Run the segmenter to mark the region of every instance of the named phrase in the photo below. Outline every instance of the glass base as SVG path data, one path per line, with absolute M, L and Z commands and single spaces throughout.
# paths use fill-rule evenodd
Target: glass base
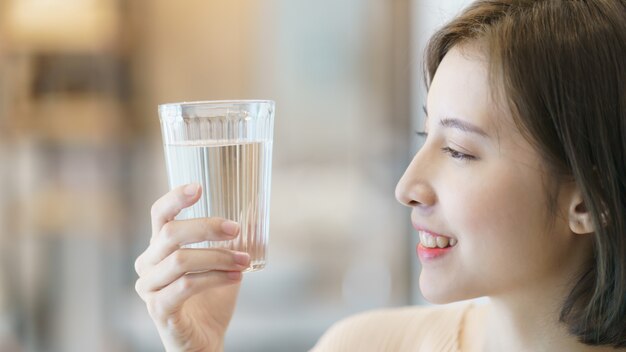
M 243 273 L 259 271 L 263 269 L 265 266 L 265 261 L 255 261 L 257 262 L 252 262 L 250 266 L 241 272 L 243 272 Z

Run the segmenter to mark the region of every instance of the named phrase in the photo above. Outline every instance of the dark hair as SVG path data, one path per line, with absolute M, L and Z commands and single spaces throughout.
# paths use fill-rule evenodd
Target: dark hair
M 472 4 L 431 38 L 426 51 L 426 83 L 428 87 L 442 59 L 454 45 L 477 43 L 487 56 L 491 82 L 502 94 L 504 105 L 513 115 L 516 125 L 541 154 L 555 180 L 567 178 L 576 182 L 581 191 L 586 209 L 591 213 L 595 229 L 593 261 L 575 282 L 561 309 L 560 319 L 581 342 L 590 345 L 610 345 L 616 347 L 626 347 L 626 16 L 626 0 L 481 0 Z

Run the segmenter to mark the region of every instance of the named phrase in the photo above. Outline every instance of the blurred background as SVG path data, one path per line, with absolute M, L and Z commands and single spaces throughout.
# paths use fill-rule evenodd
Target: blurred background
M 423 303 L 416 286 L 419 269 L 414 254 L 416 238 L 410 226 L 409 211 L 394 200 L 394 186 L 418 146 L 413 132 L 419 126 L 424 95 L 421 66 L 423 46 L 432 31 L 470 1 L 402 0 L 190 0 L 182 2 L 156 0 L 0 0 L 0 351 L 157 351 L 163 349 L 145 307 L 134 290 L 134 259 L 147 247 L 150 235 L 149 210 L 152 202 L 168 190 L 156 105 L 167 102 L 228 99 L 275 99 L 276 108 L 269 264 L 262 272 L 246 274 L 237 311 L 227 336 L 226 351 L 306 351 L 335 320 L 365 309 Z

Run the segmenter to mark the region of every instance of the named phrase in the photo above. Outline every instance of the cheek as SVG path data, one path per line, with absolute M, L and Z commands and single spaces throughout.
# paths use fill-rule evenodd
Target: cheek
M 453 201 L 448 203 L 450 209 L 444 210 L 453 232 L 459 237 L 462 262 L 468 275 L 479 281 L 487 281 L 491 284 L 525 280 L 534 275 L 544 267 L 548 256 L 545 250 L 547 210 L 541 180 L 503 170 L 498 170 L 485 179 L 465 179 L 462 190 L 448 194 Z
M 465 178 L 464 180 L 458 180 L 463 187 L 447 195 L 451 200 L 450 205 L 456 209 L 443 213 L 452 214 L 457 217 L 452 223 L 461 225 L 458 231 L 471 233 L 477 236 L 489 236 L 485 239 L 495 240 L 500 237 L 509 237 L 506 233 L 513 233 L 524 229 L 528 230 L 537 228 L 545 224 L 546 216 L 546 206 L 544 190 L 539 175 L 520 172 L 509 167 L 492 168 L 479 173 L 482 177 Z

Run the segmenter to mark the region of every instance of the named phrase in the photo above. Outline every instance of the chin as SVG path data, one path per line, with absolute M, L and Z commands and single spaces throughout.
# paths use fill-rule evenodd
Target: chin
M 422 295 L 429 303 L 438 304 L 445 304 L 474 298 L 474 296 L 465 294 L 464 290 L 457 286 L 447 284 L 441 280 L 430 280 L 422 273 L 419 280 L 419 284 Z
M 436 293 L 432 293 L 427 290 L 421 289 L 422 294 L 426 301 L 433 304 L 445 304 L 452 303 L 454 302 L 464 300 L 462 299 L 455 299 L 453 296 L 449 295 Z

